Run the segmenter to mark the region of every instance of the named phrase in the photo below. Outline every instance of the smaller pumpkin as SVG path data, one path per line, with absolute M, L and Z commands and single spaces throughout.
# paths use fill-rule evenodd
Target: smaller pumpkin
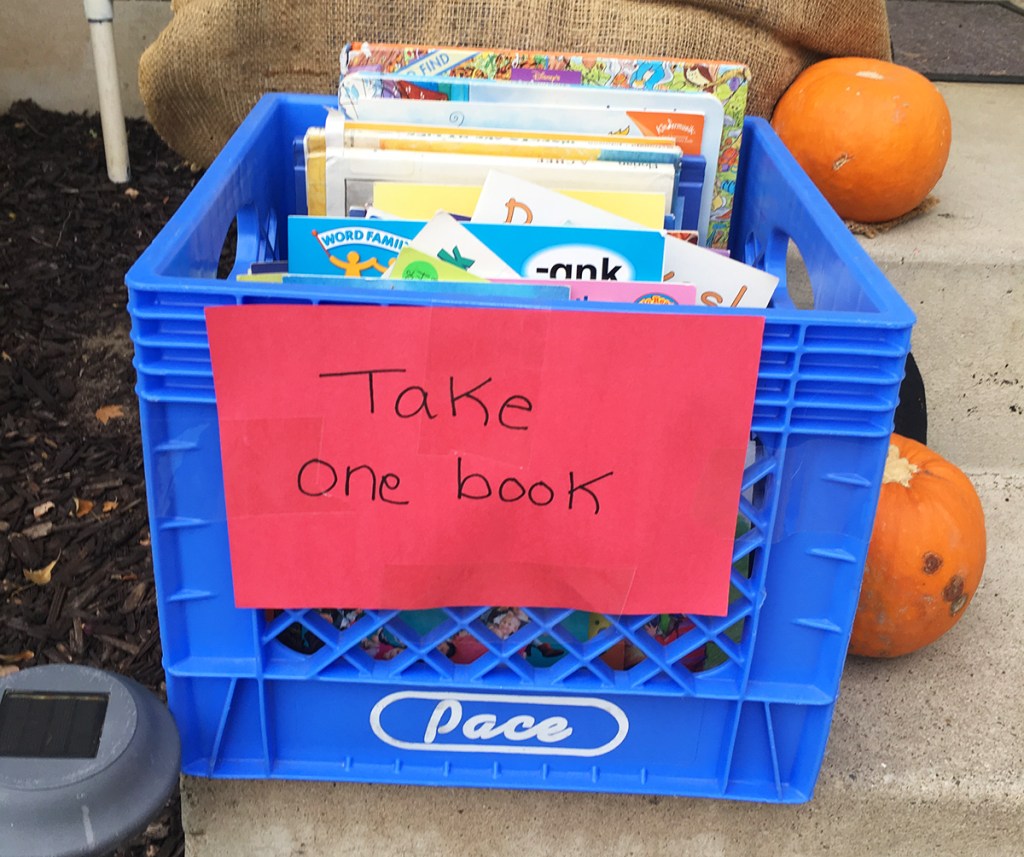
M 850 654 L 881 658 L 901 656 L 927 646 L 951 629 L 964 614 L 980 584 L 986 557 L 986 535 L 983 509 L 972 483 L 957 467 L 919 442 L 892 434 L 875 521 L 868 552 L 863 583 L 849 647 Z
M 934 84 L 912 69 L 882 60 L 844 57 L 827 59 L 811 66 L 799 75 L 778 101 L 772 119 L 773 127 L 805 171 L 841 217 L 869 224 L 886 221 L 905 215 L 921 203 L 941 177 L 947 161 L 951 139 L 951 118 L 943 97 Z

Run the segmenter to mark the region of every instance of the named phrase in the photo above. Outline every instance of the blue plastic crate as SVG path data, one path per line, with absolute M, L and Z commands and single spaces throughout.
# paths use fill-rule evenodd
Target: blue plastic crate
M 573 610 L 523 609 L 516 633 L 502 637 L 487 607 L 453 608 L 422 614 L 326 610 L 267 612 L 234 608 L 215 400 L 203 312 L 207 305 L 287 302 L 330 303 L 331 291 L 215 278 L 221 249 L 232 222 L 237 222 L 236 273 L 255 260 L 286 258 L 286 217 L 297 209 L 292 140 L 323 117 L 328 98 L 272 94 L 258 104 L 202 180 L 127 276 L 142 424 L 152 541 L 168 700 L 181 732 L 184 772 L 217 777 L 269 777 L 673 794 L 796 803 L 809 799 L 822 761 L 860 586 L 863 564 L 914 317 L 761 119 L 746 120 L 732 234 L 733 254 L 784 278 L 768 311 L 751 431 L 757 449 L 739 498 L 730 608 L 726 617 L 607 616 L 607 627 L 591 636 Z M 813 286 L 815 309 L 797 310 L 785 289 L 786 252 L 791 239 L 800 250 Z M 446 640 L 472 639 L 476 656 L 459 660 L 445 655 Z M 546 646 L 560 654 L 547 660 L 523 654 Z

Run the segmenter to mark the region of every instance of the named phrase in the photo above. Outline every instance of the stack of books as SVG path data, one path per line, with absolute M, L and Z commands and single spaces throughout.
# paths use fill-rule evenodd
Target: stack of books
M 501 50 L 356 43 L 342 50 L 338 108 L 296 142 L 306 213 L 288 218 L 288 263 L 253 267 L 248 276 L 300 283 L 330 277 L 347 278 L 346 288 L 517 298 L 547 302 L 574 300 L 753 308 L 767 307 L 778 278 L 730 258 L 727 249 L 749 76 L 746 65 L 682 59 L 581 56 Z

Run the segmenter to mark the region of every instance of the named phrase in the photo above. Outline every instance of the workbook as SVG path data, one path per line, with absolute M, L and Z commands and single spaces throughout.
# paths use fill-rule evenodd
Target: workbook
M 666 239 L 661 233 L 649 230 L 624 230 L 562 226 L 537 226 L 469 223 L 465 228 L 522 278 L 535 281 L 593 280 L 661 282 Z M 339 275 L 353 277 L 378 277 L 385 272 L 398 254 L 426 225 L 423 221 L 293 216 L 288 220 L 289 273 Z M 457 246 L 444 248 L 451 259 L 461 259 L 463 269 L 474 273 L 471 258 Z

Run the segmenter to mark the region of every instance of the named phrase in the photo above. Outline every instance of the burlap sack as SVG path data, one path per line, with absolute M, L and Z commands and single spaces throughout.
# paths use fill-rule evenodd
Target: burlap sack
M 748 112 L 766 117 L 789 84 L 805 66 L 825 57 L 851 55 L 891 58 L 885 0 L 575 0 L 399 0 L 384 4 L 374 0 L 322 0 L 318 3 L 283 0 L 172 0 L 173 20 L 141 57 L 139 73 L 140 90 L 152 124 L 173 149 L 195 164 L 208 165 L 260 96 L 269 91 L 334 93 L 337 89 L 339 51 L 346 42 L 362 40 L 624 54 L 670 56 L 740 61 L 752 67 Z

